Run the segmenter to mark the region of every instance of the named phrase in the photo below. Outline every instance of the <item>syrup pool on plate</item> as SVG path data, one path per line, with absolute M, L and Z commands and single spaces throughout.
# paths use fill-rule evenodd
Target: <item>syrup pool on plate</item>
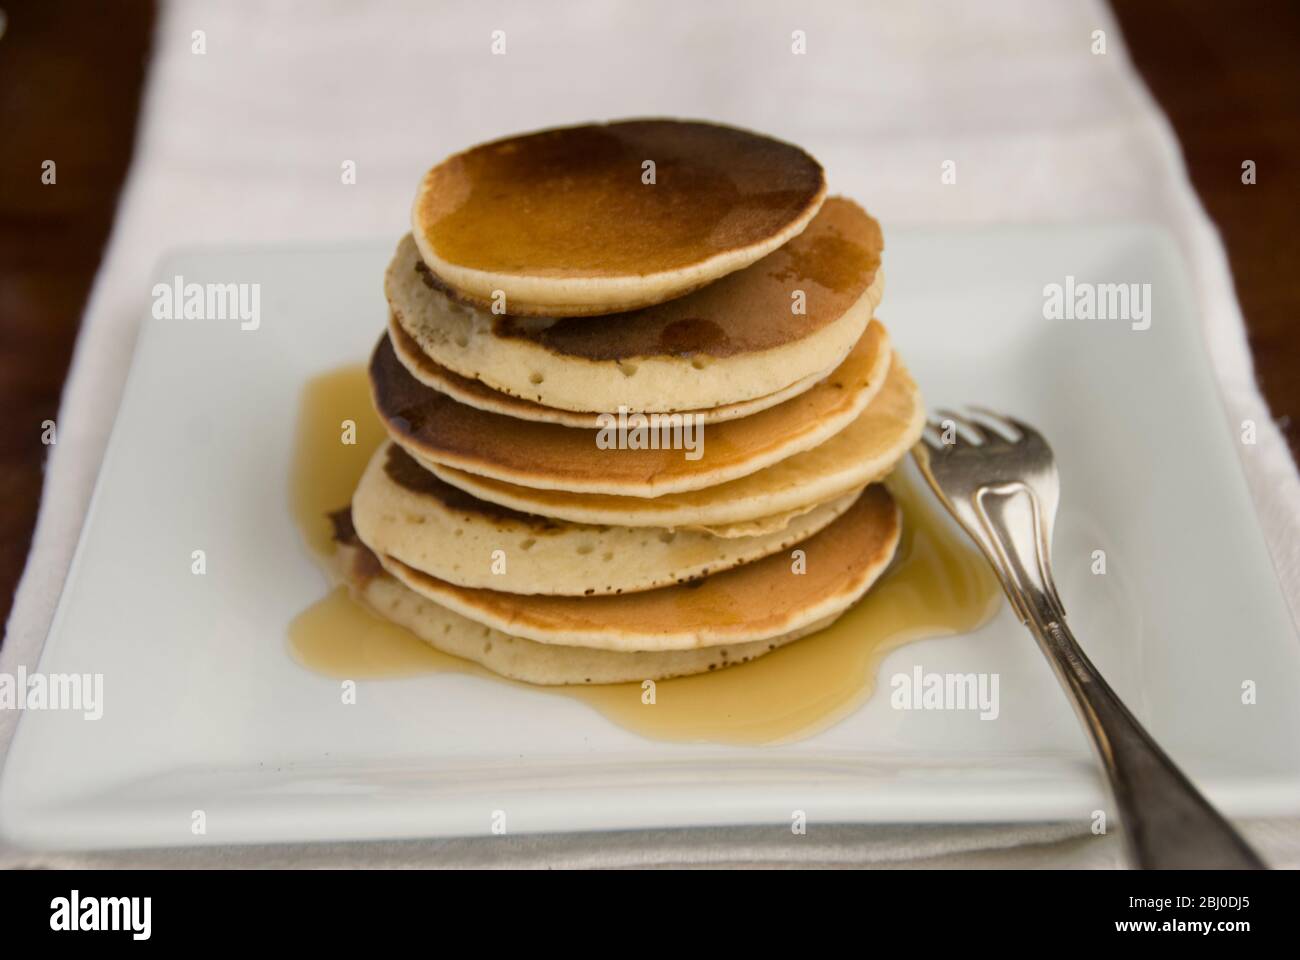
M 942 516 L 929 494 L 898 471 L 888 484 L 904 513 L 902 537 L 894 563 L 860 602 L 827 628 L 748 663 L 708 673 L 656 682 L 653 704 L 644 703 L 641 683 L 536 687 L 504 679 L 477 665 L 441 652 L 354 602 L 344 587 L 336 587 L 291 622 L 288 639 L 293 656 L 308 670 L 340 679 L 369 680 L 457 672 L 584 702 L 618 725 L 651 739 L 742 744 L 783 743 L 812 735 L 851 713 L 871 696 L 882 659 L 895 648 L 918 639 L 971 632 L 990 620 L 1000 605 L 1001 591 L 983 559 Z M 365 369 L 358 364 L 310 380 L 304 391 L 297 428 L 292 494 L 294 514 L 309 550 L 325 565 L 334 551 L 329 513 L 346 505 L 384 431 L 372 409 Z

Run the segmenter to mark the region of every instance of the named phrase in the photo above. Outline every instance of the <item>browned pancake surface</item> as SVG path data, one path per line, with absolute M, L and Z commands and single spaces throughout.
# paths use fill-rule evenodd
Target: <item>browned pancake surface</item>
M 642 635 L 729 634 L 738 640 L 777 634 L 804 613 L 860 591 L 891 557 L 900 532 L 899 517 L 894 501 L 883 485 L 870 486 L 843 516 L 798 546 L 805 553 L 805 573 L 794 573 L 788 551 L 692 583 L 631 594 L 592 597 L 520 596 L 491 590 L 457 587 L 389 559 L 407 585 L 448 602 L 471 617 L 479 610 L 494 623 L 506 623 L 531 632 L 562 634 L 566 631 L 631 632 Z
M 758 243 L 780 232 L 817 202 L 824 188 L 824 171 L 814 159 L 796 146 L 743 130 L 706 123 L 650 119 L 542 131 L 483 144 L 449 158 L 427 174 L 417 214 L 427 242 L 442 260 L 467 268 L 500 273 L 548 277 L 601 277 L 668 271 Z M 655 163 L 655 183 L 642 183 L 645 160 Z
M 748 417 L 703 427 L 703 457 L 689 461 L 680 449 L 601 449 L 597 444 L 598 431 L 518 419 L 468 406 L 416 380 L 398 358 L 387 333 L 379 342 L 371 358 L 370 377 L 376 409 L 395 440 L 427 460 L 493 476 L 508 475 L 516 482 L 537 486 L 581 484 L 593 480 L 614 485 L 658 483 L 735 468 L 774 454 L 821 429 L 834 417 L 846 415 L 872 385 L 867 375 L 888 348 L 887 334 L 881 324 L 873 322 L 845 361 L 824 380 L 798 396 Z
M 803 232 L 766 257 L 685 296 L 646 308 L 603 316 L 562 318 L 548 324 L 504 315 L 492 319 L 495 335 L 530 341 L 559 356 L 596 361 L 614 361 L 659 356 L 724 358 L 760 352 L 802 340 L 841 318 L 877 279 L 884 239 L 879 224 L 850 199 L 829 198 Z M 418 259 L 413 265 L 428 286 L 456 299 L 457 295 Z M 804 293 L 804 313 L 792 311 L 792 293 L 797 290 Z
M 482 500 L 446 482 L 421 466 L 400 446 L 394 444 L 389 446 L 384 463 L 384 473 L 396 484 L 415 493 L 435 499 L 451 510 L 463 514 L 477 514 L 492 522 L 512 521 L 526 524 L 540 532 L 559 528 L 559 524 L 550 518 L 523 512 Z

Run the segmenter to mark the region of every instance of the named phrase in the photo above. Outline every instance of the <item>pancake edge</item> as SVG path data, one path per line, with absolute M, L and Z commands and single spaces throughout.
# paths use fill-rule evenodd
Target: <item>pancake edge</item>
M 399 291 L 410 287 L 416 297 L 448 298 L 446 294 L 398 277 L 396 270 L 402 243 L 385 273 L 385 293 L 390 313 L 427 356 L 443 367 L 467 379 L 476 379 L 500 393 L 549 407 L 575 412 L 590 412 L 592 408 L 614 410 L 621 406 L 647 413 L 705 409 L 741 403 L 773 394 L 818 371 L 837 367 L 857 343 L 883 298 L 885 280 L 883 267 L 878 267 L 866 289 L 841 315 L 802 339 L 737 357 L 712 358 L 701 368 L 681 357 L 666 354 L 638 355 L 612 360 L 597 360 L 558 354 L 533 342 L 473 331 L 476 326 L 490 329 L 491 315 L 481 311 L 452 323 L 466 323 L 468 335 L 481 341 L 490 340 L 490 346 L 474 347 L 468 337 L 464 346 L 454 347 L 429 342 L 419 334 L 419 324 L 409 318 Z M 675 405 L 664 397 L 691 397 L 689 408 Z M 531 377 L 539 377 L 545 388 L 539 392 Z
M 550 520 L 558 529 L 542 532 L 518 519 L 483 520 L 487 524 L 506 531 L 497 546 L 505 546 L 507 538 L 539 541 L 524 557 L 513 551 L 507 568 L 512 578 L 529 581 L 529 589 L 512 589 L 513 583 L 493 571 L 490 554 L 482 555 L 476 574 L 462 562 L 458 571 L 441 550 L 418 550 L 420 543 L 454 538 L 464 511 L 453 509 L 432 495 L 410 490 L 388 476 L 385 466 L 390 444 L 381 445 L 371 459 L 352 498 L 352 521 L 357 538 L 377 556 L 390 556 L 413 569 L 459 587 L 535 596 L 608 596 L 629 594 L 671 586 L 745 565 L 790 548 L 820 532 L 851 508 L 861 489 L 815 506 L 810 513 L 821 509 L 822 516 L 792 518 L 791 523 L 761 535 L 742 538 L 720 538 L 703 531 L 679 531 L 701 540 L 699 548 L 713 552 L 694 563 L 682 563 L 670 572 L 619 581 L 607 573 L 570 587 L 547 571 L 557 563 L 543 551 L 548 540 L 557 534 L 598 535 L 614 529 L 614 536 L 644 539 L 666 531 L 643 527 L 615 527 Z M 611 549 L 635 549 L 635 545 L 612 544 Z M 729 551 L 734 555 L 719 559 L 721 551 Z
M 379 618 L 411 633 L 415 638 L 441 652 L 476 665 L 506 679 L 535 686 L 589 686 L 662 680 L 716 671 L 749 662 L 825 628 L 837 618 L 832 617 L 778 637 L 720 647 L 706 647 L 689 650 L 624 652 L 539 643 L 486 627 L 416 593 L 384 571 L 363 581 L 343 579 L 352 600 Z M 451 630 L 431 630 L 426 608 L 434 608 L 434 615 L 447 617 L 452 624 Z M 491 656 L 503 648 L 514 648 L 512 656 Z M 588 661 L 580 665 L 564 663 L 565 658 L 579 658 Z M 471 631 L 478 634 L 472 641 L 465 635 Z M 358 549 L 340 546 L 340 552 Z M 403 615 L 397 610 L 413 607 Z
M 726 625 L 711 624 L 673 634 L 638 632 L 635 626 L 623 632 L 566 629 L 561 632 L 546 631 L 532 625 L 505 619 L 463 601 L 456 593 L 462 589 L 415 571 L 391 557 L 376 555 L 383 569 L 408 588 L 430 600 L 484 626 L 541 643 L 559 643 L 561 638 L 571 646 L 627 652 L 681 650 L 766 640 L 795 631 L 827 618 L 837 617 L 864 596 L 891 564 L 901 538 L 902 514 L 898 504 L 886 490 L 891 508 L 892 526 L 884 545 L 855 579 L 837 592 L 800 611 L 787 611 L 783 618 L 751 635 L 741 637 L 728 632 Z M 683 590 L 691 587 L 666 587 L 665 590 Z
M 786 442 L 765 448 L 759 455 L 720 467 L 665 476 L 652 473 L 647 480 L 614 481 L 599 477 L 590 480 L 566 476 L 557 480 L 547 475 L 499 465 L 483 457 L 434 451 L 405 436 L 380 412 L 380 418 L 389 437 L 427 469 L 437 464 L 517 486 L 579 494 L 602 494 L 652 499 L 669 494 L 689 492 L 715 486 L 747 476 L 823 444 L 852 423 L 868 408 L 885 384 L 894 356 L 891 339 L 884 325 L 872 319 L 880 328 L 881 344 L 868 375 L 867 384 L 857 392 L 848 406 L 833 415 L 805 424 Z M 371 389 L 376 410 L 381 411 L 376 387 L 372 378 Z M 623 451 L 613 450 L 605 453 L 615 455 Z M 798 402 L 802 395 L 785 402 Z M 715 425 L 715 429 L 725 428 L 725 423 Z M 780 404 L 767 409 L 776 412 Z M 705 450 L 709 446 L 705 432 Z M 489 415 L 506 416 L 488 411 Z
M 395 354 L 415 379 L 463 404 L 483 411 L 540 423 L 550 423 L 580 429 L 599 429 L 599 411 L 573 411 L 545 406 L 535 401 L 498 390 L 476 377 L 466 377 L 447 368 L 423 352 L 411 337 L 389 311 L 389 333 Z M 720 423 L 754 414 L 802 394 L 833 373 L 842 362 L 842 358 L 835 365 L 811 374 L 783 389 L 761 397 L 715 407 L 681 411 L 683 415 L 703 416 L 705 425 Z M 460 387 L 452 378 L 473 380 L 495 395 L 487 400 Z M 421 366 L 422 361 L 448 376 L 431 373 Z M 412 349 L 419 351 L 419 358 L 412 356 Z

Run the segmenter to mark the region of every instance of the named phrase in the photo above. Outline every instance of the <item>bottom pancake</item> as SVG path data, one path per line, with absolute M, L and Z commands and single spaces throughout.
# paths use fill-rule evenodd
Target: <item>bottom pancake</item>
M 673 651 L 767 640 L 804 630 L 842 613 L 868 590 L 893 559 L 901 531 L 900 510 L 883 486 L 873 485 L 840 517 L 796 548 L 692 583 L 618 596 L 578 597 L 515 595 L 492 590 L 460 587 L 424 574 L 389 556 L 378 557 L 385 570 L 419 595 L 481 624 L 510 635 L 549 644 L 575 645 L 613 651 Z
M 480 665 L 506 678 L 537 685 L 591 685 L 660 680 L 706 672 L 745 663 L 828 626 L 835 618 L 829 617 L 787 634 L 766 640 L 723 646 L 660 652 L 621 652 L 538 642 L 510 635 L 470 620 L 414 592 L 380 569 L 370 552 L 360 545 L 341 546 L 338 557 L 353 599 L 379 616 L 403 628 L 436 649 Z

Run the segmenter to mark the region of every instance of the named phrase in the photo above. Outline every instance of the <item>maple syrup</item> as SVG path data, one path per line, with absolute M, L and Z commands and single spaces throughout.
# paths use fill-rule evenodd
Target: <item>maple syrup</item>
M 718 254 L 767 240 L 806 213 L 825 190 L 821 166 L 800 148 L 753 133 L 714 124 L 665 120 L 636 120 L 540 131 L 483 144 L 453 156 L 430 171 L 416 208 L 418 226 L 441 259 L 458 265 L 514 275 L 575 276 L 642 275 L 696 263 Z
M 645 737 L 662 740 L 768 745 L 807 737 L 847 716 L 871 696 L 880 662 L 891 650 L 917 639 L 974 631 L 993 616 L 1002 601 L 998 585 L 982 557 L 952 529 L 928 494 L 897 475 L 888 483 L 904 514 L 903 534 L 893 566 L 862 600 L 828 628 L 752 661 L 720 671 L 656 682 L 653 704 L 644 703 L 641 683 L 529 688 L 583 701 L 615 723 Z M 360 364 L 317 377 L 305 389 L 299 418 L 292 486 L 294 512 L 309 549 L 324 561 L 334 550 L 328 513 L 348 503 L 370 456 L 385 434 L 371 406 L 365 368 Z M 339 679 L 369 680 L 449 672 L 469 673 L 497 683 L 514 683 L 470 662 L 437 651 L 407 631 L 361 608 L 341 586 L 298 616 L 289 628 L 292 655 L 308 669 Z M 354 424 L 355 444 L 341 442 L 348 423 Z

